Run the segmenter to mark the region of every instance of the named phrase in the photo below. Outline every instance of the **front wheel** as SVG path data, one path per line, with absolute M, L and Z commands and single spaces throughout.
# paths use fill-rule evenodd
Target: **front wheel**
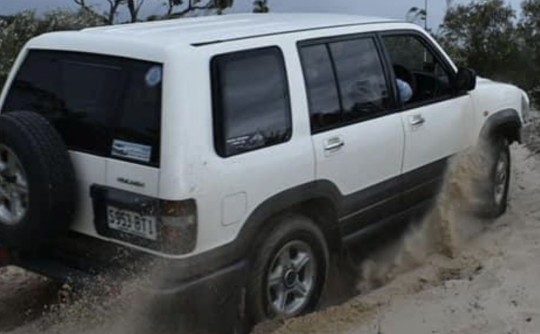
M 267 319 L 280 318 L 288 318 L 304 314 L 314 309 L 318 303 L 326 281 L 329 264 L 329 256 L 326 241 L 320 229 L 308 218 L 295 215 L 287 215 L 272 222 L 276 226 L 262 243 L 254 260 L 248 291 L 248 302 L 251 319 L 256 323 Z
M 486 205 L 486 214 L 487 218 L 497 218 L 501 216 L 506 212 L 508 204 L 508 197 L 511 174 L 511 157 L 508 140 L 502 137 L 497 137 L 492 141 L 490 149 L 490 162 L 489 164 L 487 188 L 485 193 Z

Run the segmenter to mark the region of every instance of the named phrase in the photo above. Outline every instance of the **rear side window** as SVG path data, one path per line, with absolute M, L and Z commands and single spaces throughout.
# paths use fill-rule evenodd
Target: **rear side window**
M 266 48 L 223 55 L 215 57 L 212 62 L 213 78 L 214 112 L 214 128 L 216 152 L 223 157 L 227 157 L 286 142 L 290 139 L 292 132 L 289 95 L 284 63 L 281 51 L 277 48 Z
M 77 150 L 106 157 L 110 157 L 153 166 L 159 166 L 161 107 L 161 94 L 162 68 L 160 64 L 116 57 L 68 52 L 32 50 L 17 75 L 6 100 L 4 111 L 27 110 L 34 111 L 44 116 L 53 123 L 70 149 Z

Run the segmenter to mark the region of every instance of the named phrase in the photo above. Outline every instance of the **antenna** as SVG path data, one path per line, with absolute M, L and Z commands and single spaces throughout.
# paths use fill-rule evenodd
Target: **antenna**
M 425 0 L 425 4 L 424 8 L 425 12 L 424 21 L 424 26 L 425 30 L 428 30 L 428 0 Z

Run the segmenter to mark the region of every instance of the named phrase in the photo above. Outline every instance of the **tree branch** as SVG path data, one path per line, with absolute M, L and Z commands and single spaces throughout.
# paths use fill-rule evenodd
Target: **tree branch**
M 103 22 L 108 24 L 112 24 L 112 22 L 109 23 L 108 17 L 105 16 L 96 12 L 92 7 L 86 4 L 86 0 L 73 0 L 75 4 L 76 4 L 85 12 L 93 16 L 102 20 L 103 20 Z
M 194 5 L 191 0 L 188 3 L 188 7 L 183 10 L 176 12 L 174 12 L 168 15 L 170 17 L 181 17 L 193 11 L 198 10 L 206 10 L 215 8 L 215 5 L 214 0 L 210 0 L 204 5 Z M 201 1 L 196 1 L 199 2 Z
M 107 17 L 108 15 L 107 21 L 108 19 L 108 24 L 113 24 L 118 10 L 120 6 L 123 2 L 125 0 L 107 0 L 107 1 L 109 4 L 109 11 Z

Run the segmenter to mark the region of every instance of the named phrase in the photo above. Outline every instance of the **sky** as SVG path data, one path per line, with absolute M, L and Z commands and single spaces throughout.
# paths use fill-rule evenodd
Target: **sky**
M 413 6 L 420 7 L 424 7 L 424 0 L 268 0 L 272 12 L 328 12 L 343 13 L 404 19 L 407 12 Z M 12 14 L 22 10 L 33 9 L 39 12 L 60 8 L 75 8 L 72 0 L 0 0 L 0 14 Z M 446 8 L 446 0 L 428 0 L 429 18 L 428 22 L 430 27 L 435 30 L 441 22 Z M 144 15 L 148 15 L 163 12 L 163 0 L 146 0 L 143 10 Z M 230 12 L 251 12 L 253 0 L 234 0 L 235 5 Z M 106 0 L 87 0 L 88 3 L 97 5 L 106 3 Z M 517 10 L 521 0 L 507 0 Z M 454 3 L 467 2 L 470 0 L 455 0 Z

